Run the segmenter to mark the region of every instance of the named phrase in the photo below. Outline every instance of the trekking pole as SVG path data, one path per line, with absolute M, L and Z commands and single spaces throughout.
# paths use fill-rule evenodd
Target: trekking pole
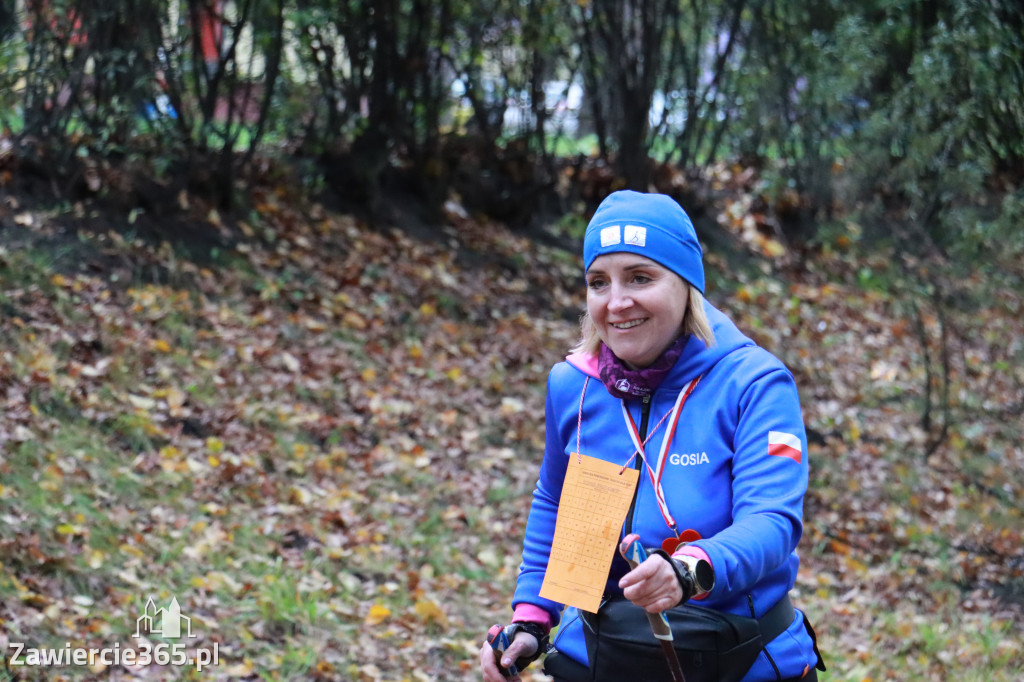
M 495 625 L 491 627 L 487 635 L 487 641 L 494 652 L 494 657 L 500 673 L 505 677 L 517 676 L 519 672 L 514 662 L 507 669 L 501 666 L 501 656 L 510 645 L 509 639 L 501 625 Z
M 673 682 L 686 682 L 674 645 L 672 631 L 667 618 L 663 612 L 657 614 L 646 612 L 653 634 L 659 640 L 671 674 Z M 647 558 L 647 554 L 640 542 L 636 537 L 622 554 L 632 569 L 637 568 Z

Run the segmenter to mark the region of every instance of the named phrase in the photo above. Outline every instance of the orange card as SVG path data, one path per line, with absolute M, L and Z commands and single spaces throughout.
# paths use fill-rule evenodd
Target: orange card
M 570 456 L 561 496 L 549 562 L 540 593 L 542 597 L 594 613 L 599 609 L 611 563 L 619 541 L 624 520 L 629 508 L 640 471 L 585 455 L 581 457 L 574 453 Z

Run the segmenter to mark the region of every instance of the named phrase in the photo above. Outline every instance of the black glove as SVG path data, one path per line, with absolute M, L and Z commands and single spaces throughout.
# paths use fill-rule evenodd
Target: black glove
M 528 622 L 516 622 L 504 627 L 504 633 L 510 645 L 514 641 L 516 634 L 521 631 L 528 633 L 536 639 L 538 646 L 535 652 L 527 656 L 521 656 L 516 659 L 513 665 L 517 672 L 521 672 L 549 649 L 549 636 L 545 628 L 538 623 Z M 504 653 L 503 649 L 495 648 L 495 658 L 500 672 L 506 677 L 511 676 L 510 669 L 503 667 L 500 662 L 501 655 Z M 487 641 L 493 645 L 493 635 L 489 633 Z

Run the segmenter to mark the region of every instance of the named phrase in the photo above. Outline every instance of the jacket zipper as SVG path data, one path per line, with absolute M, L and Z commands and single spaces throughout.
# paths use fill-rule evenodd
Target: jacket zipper
M 646 395 L 642 397 L 641 416 L 641 421 L 639 429 L 639 440 L 642 444 L 646 439 L 651 402 L 651 395 Z M 633 521 L 639 488 L 642 481 L 642 471 L 641 472 L 632 499 L 627 515 L 623 538 L 632 533 Z M 643 465 L 643 453 L 638 453 L 635 462 L 635 469 L 642 470 Z

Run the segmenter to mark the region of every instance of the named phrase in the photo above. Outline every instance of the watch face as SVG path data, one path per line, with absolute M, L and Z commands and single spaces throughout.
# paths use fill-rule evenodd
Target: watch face
M 699 588 L 703 591 L 710 591 L 714 585 L 714 573 L 711 564 L 704 560 L 698 560 L 694 569 L 694 577 Z
M 694 580 L 695 586 L 699 593 L 709 592 L 714 587 L 714 573 L 713 568 L 708 561 L 689 556 L 676 557 L 686 566 Z

